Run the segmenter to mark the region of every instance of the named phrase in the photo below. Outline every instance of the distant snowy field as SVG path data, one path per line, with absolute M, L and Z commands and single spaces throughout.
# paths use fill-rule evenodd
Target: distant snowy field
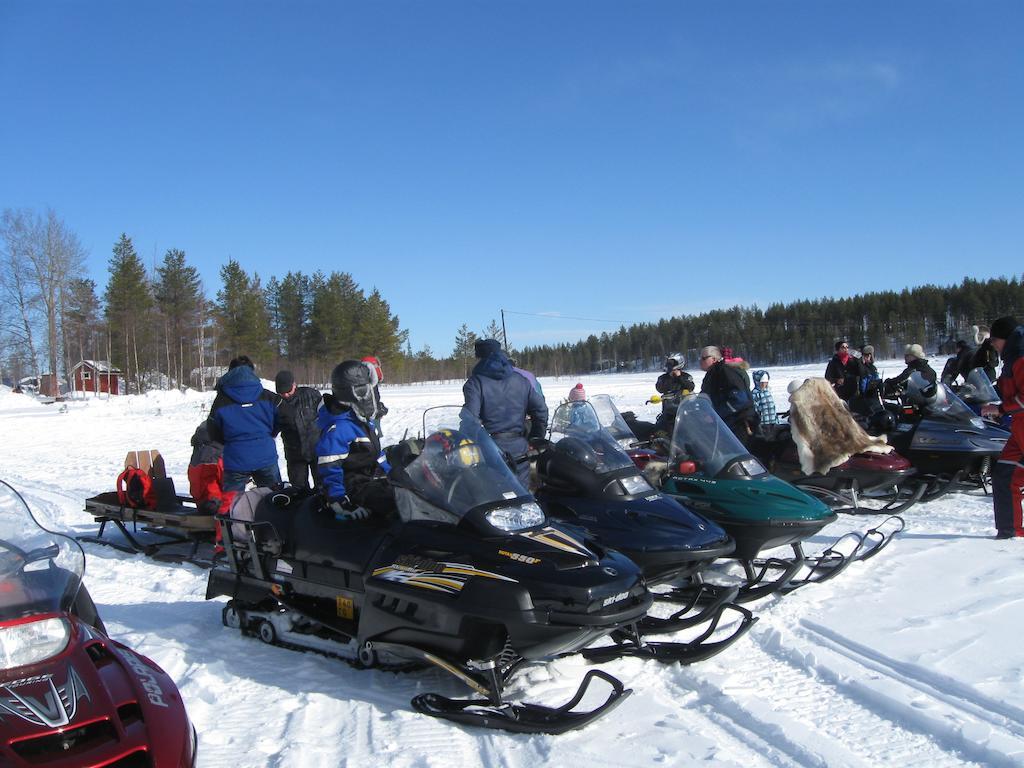
M 1024 541 L 994 541 L 990 500 L 978 493 L 955 494 L 907 512 L 907 530 L 878 558 L 851 566 L 833 581 L 751 605 L 761 621 L 726 653 L 689 668 L 628 659 L 602 665 L 635 691 L 617 710 L 588 728 L 558 737 L 522 736 L 463 728 L 416 714 L 408 707 L 411 696 L 429 690 L 462 697 L 466 690 L 436 671 L 397 674 L 356 670 L 337 660 L 267 646 L 220 625 L 221 602 L 205 602 L 206 572 L 194 566 L 165 564 L 87 543 L 87 584 L 112 635 L 157 661 L 177 682 L 199 735 L 199 766 L 388 766 L 409 767 L 578 765 L 599 766 L 897 766 L 1024 765 Z M 83 511 L 84 498 L 112 488 L 128 449 L 158 448 L 180 491 L 186 492 L 190 435 L 209 409 L 213 393 L 158 393 L 129 397 L 45 405 L 0 388 L 0 476 L 23 494 L 37 516 L 53 529 L 95 533 L 92 517 Z M 387 443 L 416 432 L 425 406 L 462 402 L 460 384 L 382 387 L 382 397 L 391 411 L 384 422 Z M 609 393 L 622 409 L 653 417 L 658 407 L 645 405 L 656 374 L 541 379 L 551 408 L 580 380 L 589 394 Z M 523 699 L 556 705 L 568 700 L 588 665 L 571 659 L 526 669 L 514 678 L 510 692 Z M 824 365 L 771 369 L 772 388 L 780 409 L 786 409 L 786 383 L 823 372 Z M 872 518 L 843 518 L 807 544 L 810 554 L 848 530 L 868 527 Z M 903 367 L 896 360 L 882 365 L 891 376 Z

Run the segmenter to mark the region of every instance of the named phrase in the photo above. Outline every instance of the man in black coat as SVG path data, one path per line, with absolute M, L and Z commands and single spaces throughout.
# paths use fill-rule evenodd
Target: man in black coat
M 493 339 L 476 341 L 474 352 L 479 361 L 463 388 L 466 409 L 480 420 L 499 448 L 516 458 L 525 455 L 528 445 L 525 429 L 526 415 L 530 416 L 530 441 L 543 440 L 548 422 L 548 409 L 542 396 L 525 377 L 516 372 L 497 341 Z M 517 464 L 517 474 L 524 487 L 529 488 L 529 464 L 525 461 Z
M 743 444 L 747 444 L 759 423 L 759 418 L 744 376 L 740 370 L 724 361 L 720 349 L 714 346 L 707 346 L 702 349 L 700 355 L 700 366 L 705 373 L 701 386 L 701 393 L 708 395 L 717 413 Z
M 278 408 L 278 422 L 284 447 L 289 483 L 297 489 L 310 490 L 309 478 L 312 473 L 314 489 L 321 487 L 317 468 L 316 446 L 321 434 L 317 422 L 317 415 L 322 399 L 320 391 L 308 386 L 297 387 L 292 372 L 288 370 L 280 370 L 275 377 L 275 389 L 282 399 Z
M 670 353 L 666 358 L 665 367 L 665 372 L 659 376 L 655 384 L 656 390 L 663 396 L 661 401 L 662 410 L 655 424 L 653 436 L 671 438 L 678 409 L 682 396 L 695 391 L 695 384 L 691 375 L 685 371 L 685 360 L 682 353 Z
M 835 346 L 835 354 L 828 364 L 825 372 L 824 377 L 832 385 L 835 392 L 842 400 L 848 402 L 859 392 L 859 384 L 860 362 L 849 353 L 849 344 L 844 341 L 836 341 Z
M 899 375 L 886 381 L 886 387 L 888 391 L 893 391 L 897 386 L 906 383 L 914 373 L 918 373 L 925 380 L 926 385 L 922 392 L 923 397 L 930 397 L 935 394 L 938 377 L 935 371 L 930 366 L 921 345 L 915 343 L 906 346 L 904 356 L 906 367 Z

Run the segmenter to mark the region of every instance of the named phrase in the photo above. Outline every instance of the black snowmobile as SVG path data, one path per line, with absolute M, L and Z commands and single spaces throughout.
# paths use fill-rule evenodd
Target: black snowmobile
M 735 544 L 721 528 L 656 490 L 602 424 L 593 406 L 585 401 L 566 402 L 556 409 L 549 427 L 550 446 L 536 457 L 536 467 L 541 484 L 536 495 L 547 515 L 584 530 L 603 544 L 622 552 L 639 565 L 650 585 L 690 578 L 717 558 L 731 555 Z M 749 611 L 732 603 L 730 592 L 721 589 L 710 602 L 694 613 L 700 598 L 695 594 L 685 601 L 682 609 L 665 618 L 649 616 L 637 623 L 636 631 L 639 636 L 664 634 L 710 622 L 703 633 L 690 642 L 640 643 L 623 630 L 613 636 L 620 644 L 583 651 L 588 658 L 610 658 L 622 654 L 689 663 L 705 659 L 727 648 L 749 629 L 755 620 Z M 741 613 L 741 624 L 725 639 L 710 640 L 727 608 Z
M 889 443 L 913 464 L 919 476 L 930 483 L 922 500 L 933 500 L 951 491 L 981 489 L 988 491 L 991 464 L 997 459 L 1009 437 L 1009 433 L 976 415 L 957 395 L 941 382 L 931 385 L 915 371 L 902 387 L 889 382 L 883 387 L 884 398 L 867 419 L 867 430 L 879 433 L 888 430 Z
M 620 702 L 629 692 L 617 679 L 600 670 L 589 670 L 572 700 L 560 707 L 508 703 L 503 696 L 504 684 L 519 665 L 578 651 L 601 637 L 636 623 L 653 603 L 639 568 L 627 558 L 550 521 L 512 473 L 498 448 L 474 417 L 463 411 L 454 423 L 424 431 L 426 439 L 404 441 L 392 451 L 391 477 L 399 510 L 394 521 L 340 522 L 313 497 L 291 505 L 287 496 L 264 489 L 246 493 L 232 510 L 231 524 L 224 526 L 226 565 L 212 569 L 206 597 L 230 596 L 222 614 L 224 623 L 268 642 L 328 652 L 365 667 L 401 668 L 432 663 L 486 698 L 455 701 L 433 693 L 416 696 L 411 705 L 419 712 L 467 724 L 525 732 L 558 733 L 587 724 Z M 613 687 L 605 702 L 591 711 L 573 711 L 595 677 Z

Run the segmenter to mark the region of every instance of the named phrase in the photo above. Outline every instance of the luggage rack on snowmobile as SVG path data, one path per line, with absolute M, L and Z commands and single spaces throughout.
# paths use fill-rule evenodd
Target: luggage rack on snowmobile
M 85 500 L 85 511 L 93 515 L 100 528 L 95 535 L 82 535 L 75 537 L 80 541 L 101 544 L 131 554 L 144 554 L 155 559 L 173 562 L 190 562 L 201 567 L 210 567 L 210 560 L 199 557 L 199 545 L 213 541 L 216 520 L 213 515 L 199 511 L 191 497 L 176 494 L 172 478 L 160 478 L 153 481 L 158 500 L 156 509 L 141 509 L 128 506 L 120 502 L 117 492 L 103 492 Z M 103 537 L 108 523 L 113 524 L 121 533 L 127 543 L 122 543 Z M 186 552 L 167 550 L 182 545 L 189 545 Z M 144 541 L 138 537 L 139 529 L 150 535 Z

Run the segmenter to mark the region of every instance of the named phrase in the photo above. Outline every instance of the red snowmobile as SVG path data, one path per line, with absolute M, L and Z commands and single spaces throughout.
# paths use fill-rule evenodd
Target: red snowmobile
M 190 768 L 196 764 L 196 736 L 174 682 L 154 662 L 107 637 L 104 626 L 82 581 L 85 563 L 84 552 L 74 539 L 46 531 L 36 522 L 23 498 L 9 485 L 0 480 L 0 765 L 7 767 L 87 768 L 114 767 Z

